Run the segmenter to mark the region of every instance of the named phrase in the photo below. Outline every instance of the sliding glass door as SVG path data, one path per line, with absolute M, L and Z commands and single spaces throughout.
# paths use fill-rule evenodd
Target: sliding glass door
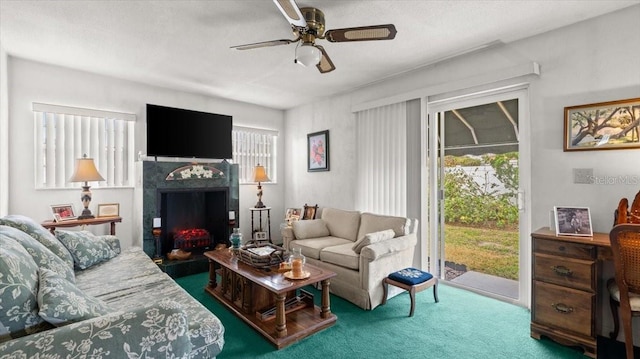
M 428 103 L 427 155 L 429 199 L 429 266 L 441 279 L 451 284 L 527 306 L 529 289 L 529 233 L 525 199 L 528 189 L 528 144 L 522 137 L 527 111 L 526 89 L 510 89 L 490 93 Z

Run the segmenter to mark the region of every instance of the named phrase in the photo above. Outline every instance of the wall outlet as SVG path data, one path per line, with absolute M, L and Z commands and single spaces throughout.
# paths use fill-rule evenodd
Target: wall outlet
M 574 168 L 573 171 L 574 183 L 577 184 L 593 184 L 594 182 L 593 173 L 593 169 L 591 168 Z

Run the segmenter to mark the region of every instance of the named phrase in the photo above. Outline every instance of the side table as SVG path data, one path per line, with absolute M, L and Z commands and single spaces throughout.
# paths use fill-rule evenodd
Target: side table
M 273 243 L 272 240 L 270 228 L 271 228 L 270 219 L 270 213 L 271 207 L 267 207 L 257 208 L 253 207 L 249 209 L 251 213 L 251 218 L 252 240 L 255 239 L 253 235 L 257 232 L 266 232 L 267 236 L 266 241 L 267 239 L 269 243 Z M 255 224 L 255 217 L 256 212 L 258 216 L 257 221 L 257 227 Z M 263 217 L 263 213 L 267 214 Z M 259 240 L 265 240 L 264 238 Z M 266 220 L 266 223 L 263 221 Z
M 115 224 L 122 222 L 122 217 L 99 217 L 101 218 L 96 218 L 77 220 L 69 220 L 57 222 L 51 220 L 42 222 L 41 225 L 49 230 L 53 235 L 55 230 L 58 227 L 64 228 L 69 227 L 74 227 L 88 225 L 96 225 L 110 223 L 110 235 L 116 235 Z

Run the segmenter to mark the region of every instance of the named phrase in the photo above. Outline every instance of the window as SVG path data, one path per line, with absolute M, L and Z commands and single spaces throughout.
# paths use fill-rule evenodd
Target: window
M 78 187 L 80 184 L 68 182 L 73 173 L 76 159 L 85 155 L 94 159 L 97 168 L 105 181 L 92 183 L 91 187 L 124 187 L 133 185 L 134 177 L 134 131 L 135 115 L 129 114 L 71 107 L 33 103 L 35 139 L 36 188 L 63 188 Z
M 233 162 L 239 164 L 239 183 L 253 183 L 252 175 L 254 167 L 259 164 L 264 166 L 272 183 L 277 181 L 276 155 L 278 131 L 234 126 L 232 133 L 233 155 Z

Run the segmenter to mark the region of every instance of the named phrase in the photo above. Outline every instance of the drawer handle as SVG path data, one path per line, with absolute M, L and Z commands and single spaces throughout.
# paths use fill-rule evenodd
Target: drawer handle
M 569 314 L 573 312 L 573 307 L 567 306 L 567 305 L 563 303 L 554 304 L 556 303 L 554 303 L 550 305 L 558 312 L 562 314 Z
M 567 267 L 561 265 L 559 266 L 552 266 L 551 268 L 557 275 L 561 276 L 568 277 L 572 276 L 573 272 Z

